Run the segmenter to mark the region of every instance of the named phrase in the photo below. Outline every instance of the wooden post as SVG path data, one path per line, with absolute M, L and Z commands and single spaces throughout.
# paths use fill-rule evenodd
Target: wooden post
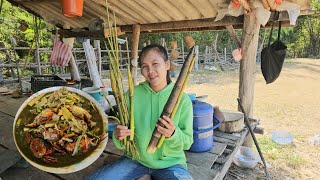
M 118 45 L 119 53 L 120 69 L 125 69 L 123 67 L 125 66 L 126 68 L 126 63 L 123 63 L 122 50 L 121 45 Z
M 224 48 L 224 57 L 225 63 L 227 61 L 226 48 Z
M 194 64 L 194 68 L 197 72 L 199 69 L 198 65 L 199 61 L 199 47 L 197 44 L 195 47 L 196 58 Z
M 100 77 L 101 77 L 102 73 L 102 64 L 101 60 L 102 62 L 101 51 L 100 44 L 100 40 L 94 40 L 94 46 L 97 50 L 97 52 L 98 58 L 97 56 L 98 60 L 98 69 Z
M 4 81 L 2 72 L 2 68 L 0 68 L 0 84 Z
M 181 47 L 182 55 L 182 60 L 183 62 L 185 58 L 184 55 L 184 40 L 182 39 Z
M 208 46 L 206 46 L 205 51 L 205 64 L 208 64 L 208 58 L 209 60 L 208 55 Z
M 125 41 L 126 39 L 126 45 L 127 59 L 127 63 L 130 63 L 130 54 L 128 44 L 128 40 L 126 36 Z
M 243 57 L 240 63 L 239 87 L 239 98 L 241 98 L 242 104 L 245 112 L 248 118 L 253 118 L 253 107 L 254 89 L 256 69 L 256 58 L 258 43 L 259 34 L 260 26 L 256 19 L 254 14 L 252 12 L 244 15 L 244 23 L 242 39 L 242 55 Z M 250 135 L 246 140 L 243 145 L 245 146 L 252 147 L 252 139 Z M 241 111 L 240 108 L 237 109 Z
M 35 58 L 37 65 L 37 74 L 40 75 L 42 74 L 41 70 L 40 57 L 39 48 L 39 44 L 38 39 L 39 41 L 39 36 L 37 32 L 36 37 L 36 45 Z
M 137 63 L 138 57 L 138 49 L 140 33 L 140 25 L 136 24 L 134 24 L 132 28 L 133 28 L 133 39 L 131 49 L 131 62 L 130 66 L 133 80 L 135 86 L 136 84 L 137 86 L 137 71 L 138 61 Z

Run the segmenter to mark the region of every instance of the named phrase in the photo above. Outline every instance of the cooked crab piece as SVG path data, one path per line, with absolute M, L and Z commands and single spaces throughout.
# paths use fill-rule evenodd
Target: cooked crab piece
M 42 158 L 44 162 L 49 163 L 54 163 L 58 162 L 57 158 L 50 156 L 45 156 Z
M 83 152 L 87 152 L 89 150 L 90 146 L 90 140 L 86 137 L 85 137 L 81 139 L 80 142 L 80 148 L 81 148 Z
M 78 117 L 82 119 L 84 119 L 84 118 L 88 120 L 90 120 L 91 116 L 88 111 L 84 109 L 81 107 L 75 106 L 71 106 L 69 109 L 73 115 Z
M 46 146 L 47 150 L 45 154 L 45 155 L 49 155 L 53 153 L 54 151 L 54 149 L 52 145 L 48 143 Z
M 74 143 L 68 143 L 65 145 L 65 149 L 70 153 L 73 153 L 76 143 L 77 142 L 72 142 Z
M 33 127 L 40 126 L 38 125 L 44 124 L 52 120 L 52 117 L 54 113 L 53 112 L 51 109 L 47 109 L 45 110 L 35 117 L 34 122 L 24 125 L 27 127 Z
M 32 139 L 30 144 L 30 148 L 32 152 L 36 158 L 40 158 L 44 155 L 45 155 L 47 150 L 45 145 L 44 141 L 39 138 L 35 138 L 33 139 Z
M 49 128 L 48 130 L 44 130 L 42 134 L 43 134 L 44 139 L 45 139 L 49 141 L 55 141 L 59 140 L 59 131 L 55 129 Z
M 32 138 L 31 134 L 28 132 L 26 132 L 25 137 L 26 142 L 29 144 L 31 142 Z

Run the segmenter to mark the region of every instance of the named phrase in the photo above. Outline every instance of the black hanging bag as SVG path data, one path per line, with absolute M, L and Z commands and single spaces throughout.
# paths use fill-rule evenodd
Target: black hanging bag
M 281 27 L 281 23 L 279 20 L 278 36 L 277 40 L 273 43 L 270 46 L 271 38 L 272 40 L 272 35 L 274 23 L 274 21 L 273 21 L 269 39 L 268 46 L 264 48 L 263 49 L 261 53 L 261 67 L 262 73 L 267 84 L 274 82 L 279 76 L 282 69 L 283 63 L 285 58 L 287 47 L 284 43 L 280 41 Z

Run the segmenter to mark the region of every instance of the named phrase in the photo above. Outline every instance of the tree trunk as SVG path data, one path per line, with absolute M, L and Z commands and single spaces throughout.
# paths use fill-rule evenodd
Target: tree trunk
M 253 109 L 254 87 L 255 82 L 256 64 L 256 55 L 257 51 L 259 34 L 260 26 L 257 21 L 253 13 L 248 13 L 244 15 L 244 22 L 242 42 L 242 52 L 243 57 L 240 63 L 239 90 L 239 96 L 243 104 L 244 110 L 248 118 L 253 118 Z M 252 147 L 252 139 L 250 135 L 246 140 L 243 145 L 245 146 Z

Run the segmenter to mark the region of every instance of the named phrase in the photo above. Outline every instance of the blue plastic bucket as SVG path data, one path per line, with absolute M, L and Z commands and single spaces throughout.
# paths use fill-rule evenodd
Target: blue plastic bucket
M 208 103 L 196 100 L 194 100 L 193 102 L 192 100 L 193 106 L 193 129 L 198 131 L 200 130 L 204 130 L 212 127 L 213 125 L 213 116 L 212 118 L 213 111 L 213 107 L 209 104 Z
M 102 93 L 100 88 L 94 87 L 88 87 L 84 88 L 81 90 L 89 94 L 90 95 L 96 100 L 100 103 L 102 99 L 103 94 Z
M 214 143 L 213 130 L 219 127 L 221 123 L 216 117 L 215 115 L 211 114 L 213 118 L 213 126 L 210 127 L 210 128 L 198 130 L 194 130 L 193 137 L 194 141 L 192 145 L 189 150 L 189 151 L 196 152 L 202 152 L 209 151 L 214 145 Z

